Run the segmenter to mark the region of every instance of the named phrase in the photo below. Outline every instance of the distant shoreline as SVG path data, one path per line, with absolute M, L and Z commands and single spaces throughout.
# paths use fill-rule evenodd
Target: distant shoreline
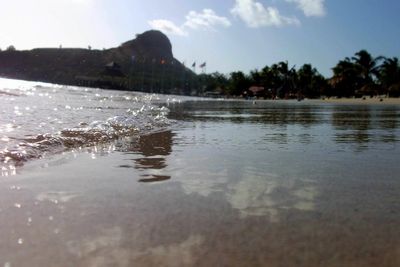
M 348 104 L 371 104 L 390 105 L 400 105 L 400 98 L 388 98 L 384 97 L 382 98 L 378 97 L 374 97 L 370 98 L 371 97 L 368 97 L 364 98 L 324 98 L 318 99 L 314 100 L 322 103 Z
M 368 97 L 364 98 L 338 98 L 332 97 L 328 98 L 305 99 L 298 101 L 295 99 L 279 99 L 275 100 L 271 99 L 255 99 L 247 100 L 243 99 L 243 101 L 251 101 L 255 104 L 258 102 L 268 102 L 283 103 L 287 102 L 294 103 L 303 103 L 328 104 L 332 104 L 365 105 L 377 104 L 380 105 L 400 105 L 400 98 L 382 97 L 383 98 L 377 97 L 372 98 Z M 240 100 L 237 98 L 227 98 L 227 100 Z
M 339 98 L 335 97 L 325 98 L 318 98 L 312 99 L 306 98 L 300 101 L 293 99 L 264 99 L 260 98 L 260 99 L 255 98 L 255 99 L 233 98 L 224 98 L 224 100 L 231 100 L 246 101 L 253 102 L 255 105 L 258 102 L 284 103 L 303 103 L 326 104 L 331 104 L 366 105 L 374 104 L 383 105 L 400 105 L 400 98 L 388 97 L 377 97 L 375 96 L 371 98 L 370 97 L 360 98 Z M 203 98 L 206 99 L 214 99 L 212 98 Z

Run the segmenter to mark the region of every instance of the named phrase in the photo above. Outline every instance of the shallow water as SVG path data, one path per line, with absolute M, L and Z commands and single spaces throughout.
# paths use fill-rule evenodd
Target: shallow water
M 162 129 L 169 126 L 171 122 L 166 117 L 168 110 L 167 106 L 176 101 L 181 101 L 173 97 L 127 92 L 74 87 L 21 81 L 16 80 L 0 79 L 0 166 L 3 176 L 15 172 L 14 167 L 21 165 L 28 160 L 63 151 L 108 142 L 126 136 L 138 135 Z M 159 105 L 160 101 L 165 105 Z
M 84 145 L 77 142 L 69 147 L 63 143 L 55 150 L 40 155 L 39 159 L 25 159 L 24 165 L 2 177 L 0 187 L 0 265 L 9 266 L 400 266 L 400 204 L 399 200 L 400 174 L 400 107 L 387 105 L 335 105 L 310 102 L 294 102 L 196 101 L 192 99 L 155 96 L 148 102 L 149 96 L 115 91 L 94 91 L 103 95 L 141 96 L 138 102 L 129 100 L 113 101 L 116 108 L 109 111 L 90 109 L 68 118 L 60 114 L 58 119 L 71 122 L 48 130 L 53 137 L 63 137 L 57 131 L 77 126 L 81 120 L 89 124 L 95 120 L 103 122 L 118 115 L 135 122 L 135 131 L 115 134 L 112 138 Z M 131 118 L 132 111 L 140 110 L 144 104 L 157 113 L 148 113 L 138 121 Z M 37 135 L 43 133 L 26 127 L 6 133 L 7 137 L 31 130 Z M 142 127 L 142 119 L 146 123 L 158 116 L 163 116 L 161 125 L 151 123 L 149 128 Z M 98 106 L 95 96 L 87 92 L 91 105 Z M 9 147 L 20 148 L 10 139 L 4 143 Z M 80 88 L 67 87 L 67 91 L 79 92 Z M 80 100 L 81 107 L 87 100 Z

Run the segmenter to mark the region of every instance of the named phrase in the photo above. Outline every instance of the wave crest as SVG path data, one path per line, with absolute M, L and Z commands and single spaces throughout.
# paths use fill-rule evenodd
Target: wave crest
M 151 132 L 168 128 L 174 122 L 167 118 L 169 111 L 167 107 L 157 107 L 147 104 L 138 109 L 128 109 L 125 115 L 120 115 L 111 117 L 104 121 L 94 121 L 90 123 L 81 123 L 75 127 L 71 128 L 66 128 L 54 134 L 37 134 L 20 140 L 19 144 L 12 148 L 6 148 L 0 151 L 0 162 L 4 165 L 12 164 L 18 166 L 31 159 L 36 158 L 40 158 L 47 153 L 53 154 L 75 148 L 86 147 L 108 142 L 125 137 L 137 136 Z

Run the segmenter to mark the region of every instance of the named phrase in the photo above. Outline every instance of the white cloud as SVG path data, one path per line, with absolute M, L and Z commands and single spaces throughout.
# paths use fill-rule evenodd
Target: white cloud
M 75 5 L 75 4 L 80 5 L 92 5 L 94 0 L 60 0 L 56 1 L 52 0 L 37 0 L 35 1 L 41 3 L 45 4 L 56 5 L 62 4 Z
M 218 16 L 213 10 L 209 9 L 202 9 L 204 10 L 200 13 L 199 13 L 195 11 L 190 11 L 186 17 L 186 21 L 183 25 L 183 27 L 187 27 L 193 29 L 214 29 L 214 26 L 220 26 L 227 27 L 231 26 L 231 23 L 226 17 Z
M 93 1 L 91 0 L 72 0 L 73 3 L 86 4 L 90 3 Z
M 171 21 L 162 19 L 148 21 L 149 25 L 154 29 L 159 30 L 167 34 L 177 35 L 184 36 L 188 35 L 187 29 L 196 30 L 201 30 L 199 29 L 208 30 L 215 30 L 215 26 L 220 26 L 227 27 L 231 26 L 231 22 L 225 17 L 219 16 L 211 9 L 203 9 L 202 12 L 191 11 L 185 16 L 186 20 L 180 27 Z
M 307 17 L 315 16 L 320 17 L 324 16 L 326 13 L 324 5 L 325 0 L 286 0 L 287 2 L 291 2 L 296 4 L 298 8 L 302 10 Z
M 180 27 L 174 24 L 172 21 L 159 19 L 160 20 L 156 20 L 148 21 L 149 25 L 154 29 L 158 30 L 166 34 L 169 34 L 183 36 L 187 35 L 187 33 Z
M 272 26 L 295 25 L 300 25 L 300 21 L 294 17 L 290 17 L 282 16 L 277 8 L 273 7 L 266 7 L 261 3 L 254 0 L 236 0 L 235 6 L 231 9 L 231 13 L 236 16 L 243 20 L 249 27 L 256 28 L 264 26 Z

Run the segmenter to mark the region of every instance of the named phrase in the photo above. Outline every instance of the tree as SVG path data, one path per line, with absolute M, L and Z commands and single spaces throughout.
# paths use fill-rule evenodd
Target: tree
M 379 78 L 380 85 L 382 88 L 383 92 L 391 96 L 400 96 L 400 66 L 399 61 L 397 57 L 393 57 L 395 58 L 386 58 L 380 67 L 380 70 L 378 78 Z
M 261 83 L 262 77 L 260 72 L 256 69 L 251 71 L 250 70 L 250 74 L 249 76 L 251 77 L 249 77 L 252 84 L 253 85 L 261 85 Z
M 352 59 L 358 72 L 360 72 L 358 74 L 362 80 L 363 83 L 365 84 L 373 82 L 375 77 L 378 75 L 379 66 L 377 66 L 378 61 L 382 59 L 381 57 L 374 58 L 365 50 L 360 50 L 359 52 L 355 53 L 355 55 Z
M 224 93 L 227 87 L 228 83 L 228 82 L 227 78 L 222 74 L 218 72 L 213 72 L 215 73 L 207 74 L 199 74 L 198 78 L 202 85 L 205 89 L 205 91 L 214 91 L 218 89 L 223 91 Z
M 266 90 L 271 91 L 271 92 L 273 99 L 276 95 L 278 88 L 280 88 L 282 83 L 277 64 L 273 64 L 271 67 L 267 66 L 265 66 L 262 70 L 261 75 L 261 79 L 262 85 Z
M 320 74 L 318 73 L 317 69 L 313 68 L 311 64 L 305 64 L 298 70 L 297 75 L 297 83 L 296 85 L 299 91 L 299 94 L 308 97 L 313 98 L 317 97 L 321 95 L 321 90 L 323 90 L 326 86 L 326 81 L 324 77 Z
M 280 87 L 277 87 L 276 95 L 281 98 L 288 97 L 296 92 L 295 91 L 295 85 L 297 77 L 297 74 L 294 66 L 290 69 L 289 70 L 289 65 L 287 61 L 283 62 L 279 62 L 276 66 L 272 66 L 274 71 L 276 74 L 278 79 L 277 80 L 279 84 L 276 84 Z
M 379 73 L 379 69 L 378 62 L 383 58 L 381 57 L 374 58 L 365 50 L 361 50 L 354 55 L 352 58 L 356 70 L 356 74 L 359 80 L 358 89 L 361 93 L 368 94 L 374 94 L 378 93 L 378 89 L 375 81 Z
M 228 89 L 230 94 L 233 95 L 240 95 L 246 90 L 250 87 L 250 81 L 248 77 L 246 77 L 244 73 L 240 71 L 236 71 L 238 72 L 232 72 L 230 75 L 229 81 L 229 85 Z
M 357 70 L 355 65 L 348 57 L 343 60 L 339 61 L 337 65 L 332 69 L 334 74 L 332 78 L 330 79 L 330 83 L 333 88 L 332 94 L 341 97 L 349 97 L 354 95 L 355 91 L 359 84 L 357 74 Z
M 6 50 L 9 51 L 16 51 L 16 49 L 13 45 L 9 45 L 11 46 L 8 46 Z
M 226 76 L 225 75 L 218 72 L 215 72 L 211 74 L 211 75 L 215 82 L 216 86 L 217 89 L 218 87 L 225 92 L 227 90 L 228 84 L 228 80 Z
M 297 76 L 296 70 L 293 67 L 290 69 L 287 61 L 283 62 L 276 63 L 270 66 L 265 66 L 260 72 L 256 73 L 252 73 L 251 76 L 259 79 L 259 84 L 265 88 L 273 99 L 277 96 L 282 97 L 294 93 Z

